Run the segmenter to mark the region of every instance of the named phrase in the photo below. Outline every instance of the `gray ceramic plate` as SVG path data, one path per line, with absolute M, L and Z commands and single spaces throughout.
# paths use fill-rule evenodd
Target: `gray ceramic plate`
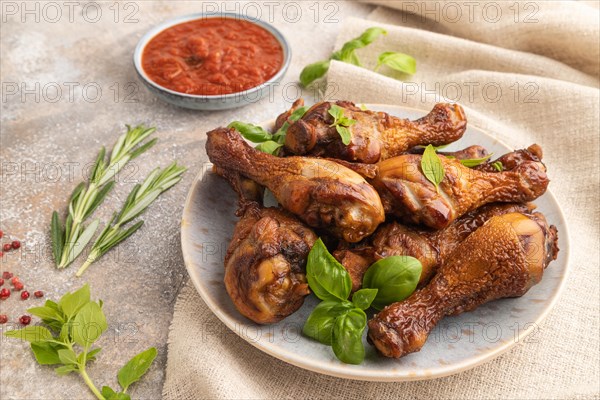
M 380 357 L 373 347 L 366 343 L 366 356 L 362 365 L 347 365 L 337 360 L 330 348 L 301 335 L 301 329 L 305 320 L 317 303 L 317 299 L 311 294 L 299 311 L 279 323 L 268 326 L 258 326 L 240 315 L 228 297 L 223 284 L 223 260 L 235 223 L 236 196 L 225 181 L 212 173 L 207 165 L 196 178 L 188 195 L 182 218 L 181 233 L 183 256 L 190 276 L 201 297 L 218 318 L 242 338 L 261 350 L 288 363 L 324 374 L 353 379 L 377 381 L 395 381 L 418 380 L 440 377 L 460 372 L 492 359 L 520 342 L 537 341 L 538 325 L 553 307 L 566 280 L 569 249 L 567 227 L 559 206 L 550 191 L 535 202 L 550 222 L 558 227 L 560 252 L 558 258 L 546 270 L 542 281 L 521 298 L 499 300 L 482 306 L 472 312 L 444 319 L 432 333 L 422 350 L 397 360 Z M 463 138 L 447 149 L 458 149 L 478 143 L 497 155 L 509 152 L 510 148 L 482 131 L 470 126 Z M 395 106 L 371 105 L 370 109 L 384 111 L 404 118 L 417 119 L 428 112 Z M 263 125 L 269 129 L 273 122 Z

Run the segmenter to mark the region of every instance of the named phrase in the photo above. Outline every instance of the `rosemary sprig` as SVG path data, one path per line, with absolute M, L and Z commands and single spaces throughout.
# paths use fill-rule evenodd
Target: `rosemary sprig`
M 128 223 L 144 212 L 147 207 L 162 193 L 170 188 L 180 181 L 182 175 L 186 168 L 179 166 L 175 162 L 162 170 L 157 168 L 151 172 L 141 185 L 139 184 L 135 185 L 125 201 L 121 211 L 118 215 L 115 213 L 93 245 L 87 259 L 75 275 L 80 277 L 89 266 L 104 254 L 137 231 L 144 224 L 141 220 L 127 228 L 123 226 Z
M 99 151 L 89 181 L 80 183 L 74 190 L 71 196 L 66 220 L 63 229 L 57 210 L 52 214 L 51 233 L 52 245 L 55 262 L 58 268 L 63 268 L 70 264 L 81 252 L 90 240 L 98 227 L 99 221 L 95 220 L 85 227 L 83 223 L 103 201 L 114 185 L 114 177 L 127 163 L 152 147 L 156 143 L 156 138 L 142 144 L 142 142 L 155 131 L 155 128 L 147 128 L 141 125 L 132 128 L 127 124 L 127 132 L 120 136 L 113 148 L 109 158 L 106 157 L 106 151 L 104 147 Z

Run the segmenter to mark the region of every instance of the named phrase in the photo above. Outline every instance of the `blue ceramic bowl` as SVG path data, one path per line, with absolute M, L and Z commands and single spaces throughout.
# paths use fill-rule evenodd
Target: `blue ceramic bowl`
M 291 60 L 291 50 L 287 41 L 280 31 L 266 22 L 234 13 L 196 13 L 167 20 L 148 31 L 139 41 L 134 52 L 133 60 L 136 71 L 140 79 L 150 91 L 162 100 L 174 105 L 190 109 L 203 110 L 224 110 L 243 106 L 254 103 L 269 93 L 270 87 L 276 84 L 281 80 L 288 68 Z M 284 59 L 281 69 L 269 80 L 255 87 L 242 92 L 220 95 L 196 95 L 177 92 L 159 85 L 150 79 L 143 69 L 142 64 L 142 56 L 145 46 L 158 34 L 166 29 L 179 24 L 203 18 L 209 18 L 216 17 L 238 19 L 243 19 L 264 28 L 278 40 L 282 47 L 284 55 Z

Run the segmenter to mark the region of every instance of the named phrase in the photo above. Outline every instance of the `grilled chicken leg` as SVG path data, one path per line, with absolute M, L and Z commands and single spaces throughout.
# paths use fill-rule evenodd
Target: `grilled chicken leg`
M 291 124 L 287 131 L 285 146 L 286 152 L 297 155 L 307 155 L 337 158 L 352 162 L 373 163 L 396 156 L 418 145 L 432 144 L 437 146 L 453 142 L 461 138 L 466 128 L 466 118 L 462 107 L 456 104 L 437 104 L 429 114 L 415 121 L 395 117 L 385 113 L 359 109 L 351 102 L 339 101 L 335 103 L 327 102 L 318 103 L 311 107 L 302 118 Z M 350 144 L 344 145 L 333 123 L 334 119 L 328 112 L 333 103 L 343 108 L 345 116 L 356 121 L 350 128 L 352 135 Z M 277 121 L 284 120 L 290 112 L 286 111 Z
M 278 208 L 262 208 L 262 190 L 253 182 L 242 177 L 237 173 L 217 168 L 216 172 L 226 178 L 239 194 L 241 219 L 235 226 L 234 233 L 225 257 L 225 287 L 235 306 L 241 314 L 259 324 L 273 323 L 279 321 L 293 313 L 303 304 L 305 296 L 310 293 L 304 271 L 308 254 L 317 237 L 311 230 L 289 213 Z
M 384 356 L 398 358 L 421 349 L 434 326 L 446 315 L 455 315 L 472 310 L 482 304 L 500 298 L 521 296 L 541 280 L 545 268 L 557 255 L 557 232 L 554 226 L 548 226 L 542 214 L 536 213 L 529 215 L 518 213 L 512 213 L 494 217 L 466 238 L 444 263 L 436 275 L 426 287 L 417 291 L 404 301 L 389 305 L 368 322 L 370 340 Z
M 369 267 L 376 261 L 391 256 L 410 256 L 419 260 L 422 265 L 422 270 L 418 288 L 428 283 L 440 265 L 467 236 L 476 230 L 492 217 L 515 212 L 530 213 L 534 208 L 533 204 L 515 203 L 493 203 L 485 206 L 466 214 L 453 222 L 447 227 L 441 230 L 434 231 L 401 224 L 395 221 L 382 224 L 373 235 L 369 243 L 362 243 L 358 247 L 350 248 L 346 245 L 334 252 L 334 256 L 348 271 L 352 280 L 353 292 L 361 288 L 364 274 Z
M 421 155 L 407 154 L 389 159 L 379 163 L 379 173 L 372 183 L 379 193 L 386 212 L 395 215 L 405 221 L 424 225 L 437 229 L 443 228 L 465 213 L 490 202 L 526 202 L 534 200 L 545 192 L 549 182 L 544 165 L 536 155 L 526 150 L 520 151 L 528 154 L 529 160 L 522 160 L 512 169 L 501 172 L 487 172 L 465 167 L 459 161 L 440 155 L 439 157 L 445 172 L 444 180 L 439 184 L 439 190 L 426 178 L 421 169 Z
M 282 207 L 296 215 L 311 227 L 326 229 L 341 238 L 349 242 L 357 242 L 371 234 L 384 219 L 384 211 L 378 193 L 359 174 L 337 163 L 322 159 L 302 157 L 293 157 L 281 158 L 257 151 L 248 145 L 234 129 L 220 128 L 207 133 L 208 137 L 206 147 L 208 156 L 212 162 L 221 168 L 233 170 L 270 189 Z

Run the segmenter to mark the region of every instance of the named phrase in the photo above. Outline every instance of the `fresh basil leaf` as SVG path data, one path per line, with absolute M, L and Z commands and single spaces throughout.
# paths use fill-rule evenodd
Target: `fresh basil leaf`
M 362 42 L 365 46 L 370 44 L 374 41 L 380 36 L 383 35 L 387 35 L 387 31 L 385 29 L 377 27 L 373 27 L 369 28 L 359 36 L 358 40 Z
M 362 310 L 368 309 L 371 305 L 377 294 L 378 289 L 374 288 L 364 288 L 355 292 L 352 297 L 352 302 L 354 305 Z
M 62 313 L 60 306 L 55 302 L 51 300 L 46 300 L 44 304 L 45 307 L 51 308 Z
M 437 191 L 439 191 L 439 185 L 442 181 L 444 177 L 445 173 L 443 165 L 439 157 L 436 153 L 435 149 L 430 143 L 425 149 L 421 158 L 421 168 L 424 175 L 431 183 L 433 183 Z
M 255 147 L 256 149 L 260 151 L 268 154 L 277 155 L 277 154 L 279 150 L 283 145 L 274 141 L 264 141 L 266 142 L 261 143 Z
M 66 323 L 61 327 L 59 335 L 59 339 L 64 342 L 70 342 L 70 329 L 72 325 L 72 322 L 68 322 L 70 323 Z
M 351 141 L 352 135 L 349 129 L 346 127 L 340 125 L 336 125 L 336 130 L 340 136 L 344 145 L 349 145 Z
M 58 350 L 58 356 L 61 362 L 66 365 L 75 364 L 77 364 L 77 357 L 73 350 L 68 348 L 64 349 Z
M 238 121 L 233 121 L 227 127 L 236 129 L 243 137 L 250 141 L 254 143 L 259 143 L 267 141 L 272 139 L 272 135 L 260 126 L 255 125 Z
M 390 256 L 376 262 L 368 268 L 363 278 L 363 288 L 368 288 L 379 289 L 371 305 L 374 309 L 381 310 L 386 306 L 395 302 L 401 301 L 410 296 L 414 291 L 419 281 L 422 270 L 422 266 L 420 261 L 413 257 L 407 256 Z
M 101 392 L 103 397 L 107 400 L 130 400 L 130 398 L 129 394 L 124 393 L 120 392 L 118 393 L 114 391 L 114 390 L 107 386 L 103 386 Z
M 62 328 L 63 324 L 62 322 L 50 320 L 41 320 L 53 331 L 58 332 Z
M 63 318 L 61 313 L 55 309 L 45 306 L 40 307 L 35 307 L 27 309 L 27 312 L 42 319 L 46 323 L 53 321 L 64 322 Z
M 504 170 L 504 166 L 503 166 L 502 162 L 498 161 L 496 161 L 492 163 L 492 165 L 498 172 L 502 172 Z
M 303 327 L 303 333 L 307 336 L 312 338 L 326 345 L 331 345 L 332 341 L 332 335 L 333 325 L 337 317 L 354 308 L 353 304 L 347 301 L 331 300 L 327 300 L 319 303 L 310 314 Z
M 344 363 L 353 364 L 360 364 L 364 359 L 365 351 L 362 339 L 363 334 L 367 321 L 366 314 L 361 310 L 357 308 L 353 309 L 336 318 L 333 328 L 332 337 L 332 348 L 337 358 Z
M 386 65 L 391 68 L 398 71 L 410 74 L 416 74 L 416 60 L 411 56 L 403 53 L 391 52 L 382 52 L 378 57 L 378 62 L 376 70 L 382 65 Z
M 338 123 L 339 120 L 344 117 L 344 109 L 335 104 L 332 104 L 329 109 L 328 112 L 334 119 L 332 126 Z
M 330 62 L 329 60 L 326 60 L 313 63 L 308 65 L 301 71 L 300 78 L 300 82 L 302 86 L 307 87 L 313 82 L 318 79 L 322 78 L 327 72 L 329 68 Z
M 68 293 L 62 296 L 57 305 L 67 318 L 71 318 L 85 305 L 90 302 L 90 289 L 88 284 L 86 284 L 76 291 L 72 293 Z
M 303 117 L 306 112 L 308 111 L 309 107 L 307 106 L 301 106 L 296 109 L 292 112 L 288 118 L 288 120 L 294 122 L 298 120 Z
M 49 365 L 60 364 L 61 361 L 58 355 L 58 344 L 45 342 L 31 342 L 31 348 L 37 361 L 41 365 Z
M 378 27 L 372 27 L 363 32 L 360 36 L 345 43 L 340 51 L 335 53 L 333 57 L 338 60 L 356 65 L 361 66 L 360 62 L 354 52 L 358 49 L 365 47 L 370 44 L 381 35 L 384 35 L 388 33 L 383 29 Z
M 81 308 L 73 320 L 72 333 L 73 340 L 87 350 L 101 335 L 107 328 L 107 324 L 106 319 L 102 310 L 98 304 L 94 302 L 89 302 Z
M 96 359 L 96 357 L 95 356 L 103 349 L 101 348 L 96 348 L 88 352 L 86 357 L 87 361 L 95 361 Z
M 339 119 L 339 125 L 342 125 L 346 127 L 349 127 L 355 124 L 358 121 L 345 117 L 345 116 Z
M 116 395 L 116 392 L 111 388 L 107 386 L 103 386 L 101 390 L 101 392 L 102 396 L 106 398 L 107 400 L 113 396 Z
M 344 113 L 344 109 L 340 107 L 333 103 L 328 111 L 328 112 L 334 119 L 333 123 L 329 126 L 335 126 L 337 131 L 341 138 L 344 145 L 350 144 L 352 135 L 350 130 L 348 128 L 356 123 L 356 120 L 345 117 Z
M 352 283 L 349 275 L 345 268 L 331 255 L 320 238 L 319 238 L 313 246 L 308 256 L 307 265 L 307 279 L 310 287 L 317 297 L 323 300 L 332 300 L 336 299 L 343 300 L 347 299 L 351 291 Z
M 70 364 L 69 365 L 65 365 L 57 368 L 55 368 L 55 372 L 60 376 L 63 376 L 68 374 L 74 371 L 77 371 L 78 369 L 76 365 Z
M 276 132 L 273 136 L 273 140 L 278 143 L 284 144 L 286 134 L 291 122 L 295 122 L 304 116 L 309 107 L 302 106 L 293 111 L 287 119 L 282 125 Z
M 34 342 L 43 342 L 50 339 L 54 339 L 50 331 L 44 327 L 40 326 L 28 326 L 21 329 L 15 330 L 11 330 L 4 332 L 4 336 L 19 339 L 23 341 Z
M 484 157 L 471 159 L 460 159 L 459 162 L 463 165 L 467 167 L 472 168 L 480 165 L 488 160 L 492 155 L 493 154 L 490 154 Z
M 124 366 L 121 369 L 118 373 L 118 380 L 124 392 L 133 383 L 139 380 L 147 371 L 156 357 L 157 353 L 156 348 L 152 347 L 135 356 Z
M 357 52 L 352 51 L 350 54 L 349 59 L 344 61 L 346 62 L 357 66 L 362 67 L 362 64 L 359 59 L 356 53 Z

